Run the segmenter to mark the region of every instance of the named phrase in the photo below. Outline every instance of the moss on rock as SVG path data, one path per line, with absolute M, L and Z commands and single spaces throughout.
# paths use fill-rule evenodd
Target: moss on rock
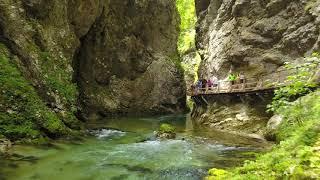
M 1 134 L 12 140 L 20 140 L 25 138 L 30 139 L 40 139 L 47 136 L 50 137 L 56 137 L 69 134 L 71 130 L 65 126 L 65 125 L 53 111 L 49 108 L 45 104 L 38 95 L 33 86 L 24 78 L 14 62 L 10 57 L 10 54 L 7 48 L 2 44 L 0 44 L 0 67 L 1 65 L 0 74 L 0 126 Z
M 175 127 L 171 126 L 173 125 L 167 124 L 161 124 L 161 125 L 156 135 L 158 138 L 163 139 L 174 139 L 176 136 L 175 129 L 176 131 Z
M 164 133 L 175 133 L 175 129 L 172 125 L 168 124 L 161 124 L 160 129 L 159 127 L 159 132 Z

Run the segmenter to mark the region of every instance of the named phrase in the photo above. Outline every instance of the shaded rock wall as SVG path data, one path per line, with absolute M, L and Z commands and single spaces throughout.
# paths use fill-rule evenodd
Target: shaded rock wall
M 218 0 L 199 0 L 196 2 L 197 8 L 198 21 L 197 30 L 197 46 L 202 58 L 202 62 L 199 69 L 199 77 L 206 78 L 210 77 L 214 75 L 221 79 L 226 79 L 231 69 L 235 73 L 243 71 L 247 78 L 258 78 L 267 75 L 270 77 L 278 70 L 282 69 L 285 62 L 299 62 L 304 56 L 309 54 L 314 51 L 319 51 L 320 39 L 319 33 L 320 17 L 320 2 L 316 0 L 312 1 L 302 0 Z
M 126 1 L 111 0 L 108 7 L 104 9 L 89 31 L 81 40 L 82 45 L 79 50 L 77 60 L 79 64 L 78 75 L 79 84 L 81 89 L 81 104 L 83 109 L 83 113 L 86 118 L 93 118 L 100 115 L 105 116 L 122 113 L 125 114 L 151 114 L 183 112 L 185 104 L 185 85 L 183 81 L 183 74 L 179 68 L 178 61 L 177 43 L 179 19 L 174 0 Z
M 56 120 L 61 122 L 69 128 L 80 128 L 81 124 L 74 116 L 81 105 L 80 114 L 83 118 L 98 117 L 94 114 L 107 115 L 114 113 L 167 113 L 184 111 L 185 105 L 185 86 L 183 80 L 183 73 L 180 71 L 176 45 L 178 34 L 178 26 L 179 20 L 173 0 L 154 0 L 148 1 L 140 0 L 136 1 L 128 0 L 121 1 L 115 0 L 89 0 L 85 1 L 77 0 L 64 1 L 44 0 L 0 0 L 0 45 L 4 45 L 10 52 L 7 59 L 22 72 L 22 76 L 34 87 L 36 92 L 44 103 L 46 107 L 56 115 Z M 2 108 L 0 103 L 1 112 L 5 116 L 9 107 Z M 43 128 L 38 124 L 33 122 L 35 127 Z M 6 97 L 4 93 L 0 92 L 1 97 Z

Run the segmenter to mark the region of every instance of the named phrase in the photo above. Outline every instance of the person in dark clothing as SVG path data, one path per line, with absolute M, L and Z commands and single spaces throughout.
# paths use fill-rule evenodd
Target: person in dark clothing
M 211 90 L 213 86 L 213 82 L 209 79 L 207 82 L 208 91 L 209 90 Z
M 196 84 L 196 90 L 198 94 L 199 92 L 202 87 L 202 81 L 199 79 Z
M 206 79 L 202 79 L 202 86 L 203 92 L 205 92 L 207 87 L 207 80 Z

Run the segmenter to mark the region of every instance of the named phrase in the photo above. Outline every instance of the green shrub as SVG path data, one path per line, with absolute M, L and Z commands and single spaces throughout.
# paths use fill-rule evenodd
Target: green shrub
M 181 21 L 180 24 L 180 34 L 178 42 L 178 49 L 181 54 L 182 54 L 188 50 L 195 47 L 195 26 L 197 18 L 196 19 L 195 2 L 194 0 L 176 0 L 177 9 L 178 9 L 180 16 Z
M 284 86 L 276 90 L 275 91 L 275 96 L 274 96 L 272 104 L 268 105 L 268 111 L 277 112 L 281 112 L 281 109 L 285 108 L 289 105 L 295 100 L 299 97 L 309 93 L 313 90 L 312 89 L 316 87 L 315 83 L 309 81 L 310 77 L 312 76 L 315 69 L 318 65 L 320 62 L 320 57 L 318 53 L 314 53 L 312 58 L 305 58 L 305 63 L 297 65 L 296 65 L 289 63 L 286 64 L 286 69 L 287 67 L 288 71 L 297 69 L 295 73 L 287 77 L 287 79 Z M 282 86 L 282 83 L 277 85 Z
M 320 123 L 319 119 L 320 115 L 320 89 L 294 102 L 282 109 L 281 114 L 284 118 L 284 120 L 276 134 L 279 144 L 277 145 L 269 152 L 259 156 L 255 161 L 246 161 L 244 166 L 230 170 L 226 174 L 222 179 L 303 179 L 317 179 L 320 175 L 320 135 L 319 137 L 320 129 Z M 302 116 L 303 123 L 298 123 L 297 118 L 301 118 Z

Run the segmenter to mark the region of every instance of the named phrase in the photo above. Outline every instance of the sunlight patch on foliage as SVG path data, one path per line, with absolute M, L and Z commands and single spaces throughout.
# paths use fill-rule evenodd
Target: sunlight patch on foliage
M 196 36 L 195 27 L 196 21 L 197 21 L 195 8 L 195 4 L 194 0 L 176 0 L 177 8 L 179 12 L 181 20 L 180 27 L 180 34 L 178 44 L 178 49 L 181 55 L 190 49 L 195 47 L 195 34 Z

